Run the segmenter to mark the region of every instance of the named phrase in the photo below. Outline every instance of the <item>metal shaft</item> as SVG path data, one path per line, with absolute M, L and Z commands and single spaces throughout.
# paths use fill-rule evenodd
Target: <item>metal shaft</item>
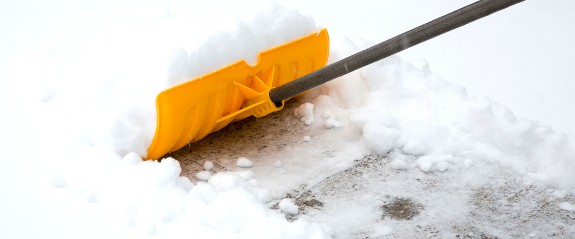
M 387 57 L 418 44 L 449 31 L 457 28 L 518 3 L 525 0 L 480 0 L 420 26 L 352 55 L 337 62 L 333 63 L 291 82 L 273 89 L 270 92 L 270 99 L 277 104 L 284 100 L 329 81 Z

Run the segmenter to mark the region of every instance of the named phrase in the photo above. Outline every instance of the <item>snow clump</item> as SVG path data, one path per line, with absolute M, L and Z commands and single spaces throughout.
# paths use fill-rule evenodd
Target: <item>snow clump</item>
M 564 210 L 571 211 L 575 211 L 575 205 L 568 202 L 563 202 L 558 205 L 559 207 L 560 208 Z
M 209 171 L 211 171 L 214 167 L 214 163 L 208 160 L 209 161 L 205 161 L 203 166 L 204 170 Z
M 294 115 L 297 117 L 308 126 L 312 125 L 314 121 L 314 115 L 313 113 L 314 105 L 310 103 L 304 103 L 294 110 Z
M 208 181 L 209 179 L 212 175 L 210 171 L 201 171 L 197 173 L 196 174 L 197 179 L 204 181 Z
M 399 158 L 394 158 L 390 164 L 390 165 L 393 169 L 400 170 L 405 170 L 409 168 L 407 163 L 403 159 Z
M 236 165 L 237 166 L 241 168 L 249 168 L 253 167 L 253 162 L 247 158 L 243 157 L 239 157 L 237 160 Z
M 289 198 L 285 198 L 281 200 L 278 205 L 280 210 L 285 213 L 295 215 L 299 213 L 299 209 L 297 205 L 294 203 L 293 199 Z

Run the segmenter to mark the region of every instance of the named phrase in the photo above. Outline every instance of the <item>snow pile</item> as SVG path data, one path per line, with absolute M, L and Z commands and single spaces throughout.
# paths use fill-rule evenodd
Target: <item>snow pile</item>
M 182 83 L 204 74 L 209 73 L 240 60 L 245 60 L 250 64 L 257 64 L 257 54 L 260 52 L 296 39 L 318 30 L 312 18 L 302 15 L 295 10 L 285 9 L 277 5 L 273 5 L 267 9 L 259 12 L 252 18 L 240 23 L 234 27 L 232 32 L 222 32 L 210 35 L 205 41 L 196 48 L 185 52 L 179 52 L 174 62 L 174 70 L 170 80 L 172 84 Z
M 325 231 L 320 224 L 311 224 L 302 220 L 293 223 L 287 222 L 283 214 L 270 210 L 265 203 L 270 199 L 268 190 L 257 186 L 257 181 L 251 178 L 249 174 L 241 173 L 218 173 L 204 180 L 208 182 L 191 183 L 188 178 L 179 176 L 181 169 L 178 161 L 168 157 L 160 161 L 142 161 L 137 154 L 131 153 L 122 158 L 102 157 L 101 152 L 90 148 L 77 151 L 73 156 L 84 156 L 67 162 L 76 164 L 63 169 L 64 177 L 57 180 L 55 186 L 73 192 L 88 203 L 94 204 L 101 208 L 103 217 L 110 218 L 117 224 L 124 224 L 148 235 L 155 235 L 167 238 L 187 238 L 192 231 L 194 235 L 210 238 L 227 238 L 231 237 L 250 238 L 299 238 L 311 235 L 321 236 Z
M 317 97 L 299 108 L 297 116 L 302 116 L 301 109 L 311 109 L 304 115 L 315 117 L 306 121 L 320 120 L 319 115 L 331 114 L 335 111 L 334 118 L 345 121 L 362 136 L 365 143 L 370 149 L 379 154 L 385 154 L 393 150 L 399 150 L 404 153 L 418 157 L 415 165 L 424 172 L 445 171 L 458 164 L 469 167 L 474 160 L 489 160 L 509 165 L 530 176 L 531 180 L 540 181 L 575 192 L 575 145 L 575 141 L 565 135 L 554 132 L 549 128 L 524 119 L 517 119 L 507 108 L 484 99 L 469 98 L 463 88 L 453 85 L 433 74 L 425 61 L 407 63 L 396 56 L 391 57 L 324 85 L 316 93 Z M 358 49 L 352 41 L 348 41 L 341 45 L 340 51 L 331 54 L 337 58 L 349 55 Z M 399 169 L 407 167 L 403 163 L 396 161 L 393 165 Z M 369 45 L 363 44 L 362 49 Z
M 28 176 L 24 170 L 13 172 L 7 178 L 38 178 L 51 181 L 48 195 L 58 195 L 71 202 L 81 201 L 98 210 L 90 215 L 95 225 L 114 225 L 115 230 L 105 230 L 100 232 L 112 237 L 143 234 L 137 237 L 186 238 L 193 232 L 194 237 L 213 238 L 327 238 L 324 226 L 302 220 L 288 222 L 283 214 L 270 208 L 266 203 L 272 199 L 268 189 L 258 187 L 251 171 L 212 174 L 213 163 L 206 162 L 204 166 L 206 170 L 195 175 L 202 181 L 195 184 L 185 177 L 180 177 L 180 164 L 170 157 L 160 161 L 142 161 L 155 129 L 155 95 L 165 88 L 242 59 L 253 63 L 260 51 L 311 33 L 317 29 L 312 19 L 295 11 L 273 6 L 255 12 L 251 11 L 238 11 L 253 17 L 248 19 L 231 18 L 229 22 L 212 22 L 208 14 L 199 14 L 187 9 L 158 10 L 148 14 L 109 19 L 109 22 L 99 22 L 96 28 L 81 36 L 70 36 L 48 50 L 33 53 L 21 61 L 11 81 L 26 83 L 11 85 L 18 92 L 30 92 L 29 95 L 9 94 L 16 99 L 35 100 L 28 105 L 22 103 L 14 109 L 26 129 L 36 134 L 44 145 L 36 149 L 42 152 L 41 157 L 32 154 L 22 155 L 14 148 L 14 155 L 33 158 L 19 161 L 42 168 L 42 173 Z M 4 233 L 19 235 L 26 225 L 14 221 L 4 225 Z M 93 224 L 64 217 L 64 225 L 81 228 Z M 253 162 L 244 158 L 238 161 L 239 167 L 253 167 Z M 56 229 L 49 237 L 63 237 Z M 44 197 L 31 192 L 31 199 Z M 214 33 L 214 29 L 230 29 L 224 32 Z
M 118 18 L 111 17 L 87 33 L 72 37 L 65 37 L 49 48 L 24 57 L 14 70 L 13 82 L 31 82 L 19 90 L 29 92 L 37 99 L 47 103 L 58 114 L 66 115 L 59 128 L 74 128 L 65 133 L 69 144 L 104 145 L 123 155 L 133 151 L 144 157 L 154 135 L 156 122 L 155 99 L 158 93 L 167 88 L 200 76 L 241 60 L 246 60 L 252 64 L 256 63 L 259 52 L 306 35 L 318 30 L 312 18 L 277 5 L 271 5 L 256 12 L 241 8 L 246 17 L 235 15 L 229 19 L 196 13 L 189 9 L 179 9 L 157 10 L 147 14 L 136 14 Z

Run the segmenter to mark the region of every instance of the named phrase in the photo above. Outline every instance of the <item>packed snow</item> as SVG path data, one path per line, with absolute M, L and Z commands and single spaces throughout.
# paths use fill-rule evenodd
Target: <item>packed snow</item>
M 305 103 L 300 106 L 295 110 L 294 111 L 295 116 L 299 118 L 303 123 L 304 121 L 307 126 L 312 125 L 314 121 L 313 111 L 314 107 L 314 105 L 310 103 Z
M 244 157 L 241 157 L 237 159 L 237 161 L 236 165 L 241 168 L 250 168 L 254 166 L 253 162 L 249 159 Z
M 575 211 L 575 205 L 572 204 L 568 202 L 563 202 L 559 204 L 559 207 L 564 210 L 571 211 Z
M 362 224 L 360 218 L 376 221 L 380 216 L 367 207 L 376 194 L 365 194 L 358 198 L 333 196 L 324 214 L 292 217 L 303 210 L 288 194 L 299 185 L 308 185 L 311 191 L 324 186 L 321 182 L 348 170 L 355 160 L 367 157 L 366 163 L 383 164 L 382 156 L 391 158 L 388 167 L 409 186 L 409 176 L 442 178 L 469 173 L 471 183 L 481 183 L 477 175 L 496 175 L 503 167 L 524 184 L 544 185 L 556 199 L 568 198 L 575 190 L 575 139 L 531 120 L 516 117 L 509 108 L 487 99 L 470 96 L 465 89 L 433 73 L 434 60 L 406 60 L 400 56 L 393 56 L 328 83 L 301 96 L 302 103 L 292 113 L 306 128 L 321 129 L 319 135 L 297 135 L 297 141 L 303 141 L 303 148 L 288 145 L 268 160 L 270 166 L 251 157 L 228 158 L 238 168 L 220 172 L 212 161 L 201 161 L 201 170 L 186 177 L 177 158 L 167 157 L 159 161 L 142 161 L 155 131 L 155 96 L 164 89 L 243 59 L 254 64 L 258 52 L 308 34 L 324 27 L 331 28 L 324 15 L 318 17 L 324 25 L 319 26 L 311 15 L 301 13 L 314 11 L 301 6 L 302 11 L 275 4 L 220 2 L 190 3 L 175 1 L 148 4 L 149 8 L 131 9 L 136 5 L 127 1 L 123 11 L 102 17 L 98 15 L 45 38 L 46 42 L 10 59 L 10 69 L 0 74 L 2 94 L 0 104 L 4 116 L 0 124 L 1 163 L 0 238 L 190 238 L 318 238 L 345 237 L 354 228 L 368 231 L 368 237 L 389 235 L 405 228 L 398 224 Z M 434 192 L 424 204 L 431 209 L 423 213 L 432 218 L 457 218 L 466 210 L 464 201 L 449 193 Z M 331 33 L 331 63 L 375 43 L 340 32 L 347 27 L 343 25 Z M 554 206 L 568 212 L 575 211 L 573 202 L 563 201 Z M 378 189 L 392 191 L 411 190 L 398 183 Z M 22 47 L 16 40 L 10 39 L 1 45 Z M 319 201 L 306 200 L 309 208 L 319 207 Z M 378 183 L 367 177 L 361 180 L 370 184 Z M 377 198 L 389 204 L 393 199 Z M 441 213 L 444 208 L 452 208 L 449 213 Z M 457 182 L 448 182 L 449 186 L 457 187 Z M 28 38 L 23 46 L 32 44 Z
M 290 214 L 298 214 L 298 206 L 294 203 L 293 199 L 287 198 L 285 198 L 280 201 L 278 205 L 280 210 L 285 213 Z
M 209 179 L 212 175 L 213 174 L 209 171 L 204 171 L 206 170 L 202 171 L 201 171 L 197 173 L 196 174 L 197 179 L 204 181 L 208 181 Z
M 210 171 L 211 170 L 214 168 L 214 163 L 211 161 L 205 161 L 203 167 L 206 171 Z

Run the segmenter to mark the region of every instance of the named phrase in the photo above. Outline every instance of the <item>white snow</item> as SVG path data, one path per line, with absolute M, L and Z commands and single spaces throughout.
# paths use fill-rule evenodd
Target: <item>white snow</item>
M 390 164 L 390 165 L 393 169 L 400 170 L 405 170 L 409 168 L 409 166 L 405 161 L 405 160 L 399 157 L 395 158 L 394 158 Z
M 324 121 L 324 125 L 326 129 L 336 128 L 340 126 L 340 124 L 339 122 L 330 111 L 324 111 L 322 115 L 322 117 Z
M 262 202 L 266 203 L 271 201 L 273 199 L 271 193 L 269 189 L 261 189 L 258 193 L 258 199 Z
M 253 163 L 250 159 L 244 157 L 240 157 L 237 159 L 236 166 L 243 168 L 249 168 L 253 167 L 254 164 Z
M 214 167 L 214 163 L 208 160 L 209 161 L 205 161 L 203 166 L 204 170 L 209 171 L 213 169 Z
M 573 2 L 557 1 L 556 6 L 533 0 L 468 26 L 311 90 L 302 97 L 306 101 L 293 112 L 309 128 L 303 146 L 289 145 L 276 152 L 268 165 L 243 157 L 237 158 L 235 165 L 244 171 L 216 172 L 212 161 L 203 161 L 203 171 L 196 172 L 197 183 L 181 175 L 180 163 L 175 158 L 165 158 L 160 161 L 142 161 L 155 130 L 155 95 L 164 89 L 243 59 L 254 64 L 258 52 L 318 30 L 315 19 L 330 30 L 332 62 L 394 35 L 457 7 L 463 3 L 434 3 L 412 0 L 405 2 L 384 1 L 350 5 L 333 2 L 286 1 L 282 3 L 305 12 L 256 1 L 227 2 L 135 1 L 103 1 L 88 3 L 26 0 L 0 2 L 2 34 L 0 48 L 0 109 L 3 116 L 0 121 L 0 238 L 187 238 L 191 236 L 201 238 L 324 238 L 345 235 L 354 228 L 368 231 L 371 236 L 390 235 L 399 225 L 363 224 L 360 219 L 379 221 L 371 202 L 379 200 L 376 194 L 350 195 L 326 203 L 325 215 L 302 217 L 290 223 L 282 213 L 296 215 L 301 210 L 293 199 L 284 196 L 301 185 L 312 186 L 332 174 L 349 168 L 355 160 L 372 153 L 390 157 L 389 166 L 403 182 L 412 183 L 418 172 L 433 177 L 469 174 L 468 182 L 481 183 L 473 178 L 483 174 L 495 175 L 497 168 L 509 168 L 527 184 L 534 183 L 552 189 L 555 196 L 568 199 L 575 191 L 575 144 L 572 123 L 575 115 L 570 104 L 573 100 L 572 63 L 575 54 L 569 44 L 575 36 L 562 30 L 556 22 L 573 22 Z M 426 202 L 428 216 L 439 220 L 465 214 L 465 202 L 453 194 L 435 191 Z M 570 212 L 575 210 L 573 203 L 561 200 L 556 206 Z M 383 191 L 411 191 L 398 184 L 379 188 Z M 468 184 L 447 181 L 454 189 Z M 487 96 L 510 107 L 499 104 L 479 96 Z M 464 88 L 451 82 L 464 83 L 472 94 Z M 271 208 L 276 202 L 280 211 Z
M 279 160 L 275 162 L 274 165 L 275 168 L 281 168 L 283 164 L 281 164 L 283 163 Z
M 211 175 L 206 171 L 198 173 L 197 178 L 208 182 L 192 183 L 188 178 L 180 176 L 181 169 L 178 162 L 172 158 L 146 162 L 142 161 L 155 129 L 155 95 L 167 87 L 242 59 L 252 63 L 260 51 L 310 33 L 317 29 L 311 18 L 275 5 L 254 11 L 244 4 L 237 4 L 230 13 L 241 12 L 244 16 L 222 12 L 221 3 L 197 4 L 174 1 L 150 7 L 149 11 L 139 11 L 137 5 L 129 4 L 115 15 L 79 21 L 72 31 L 57 36 L 38 49 L 31 45 L 30 52 L 13 61 L 10 75 L 2 73 L 2 114 L 15 116 L 2 119 L 2 149 L 6 157 L 1 163 L 11 166 L 1 167 L 2 182 L 14 181 L 9 185 L 3 184 L 0 223 L 0 238 L 100 238 L 111 237 L 134 238 L 182 238 L 191 235 L 208 238 L 275 238 L 317 236 L 325 235 L 323 227 L 303 220 L 288 222 L 281 214 L 270 209 L 263 203 L 272 200 L 268 190 L 257 186 L 257 181 L 250 179 L 253 173 Z M 240 166 L 248 166 L 245 160 L 240 160 Z
M 400 136 L 398 131 L 394 129 L 385 126 L 378 123 L 368 123 L 363 126 L 363 130 L 362 132 L 366 145 L 371 149 L 379 154 L 385 154 L 394 148 L 396 143 Z
M 456 162 L 452 155 L 435 155 L 433 156 L 423 156 L 417 159 L 417 164 L 420 169 L 421 170 L 425 172 L 441 171 L 442 172 L 448 169 L 449 169 L 450 166 L 452 162 Z
M 288 214 L 298 214 L 299 209 L 297 205 L 294 203 L 293 199 L 289 198 L 284 198 L 279 202 L 278 206 L 281 211 Z
M 575 211 L 575 205 L 571 203 L 567 202 L 563 202 L 558 205 L 559 207 L 560 208 L 564 210 L 571 211 Z
M 212 175 L 213 174 L 209 171 L 201 171 L 197 173 L 196 174 L 196 178 L 203 181 L 208 181 L 209 179 Z
M 294 110 L 294 115 L 297 117 L 308 126 L 313 124 L 314 120 L 314 116 L 313 112 L 314 106 L 312 103 L 304 103 L 299 107 Z

